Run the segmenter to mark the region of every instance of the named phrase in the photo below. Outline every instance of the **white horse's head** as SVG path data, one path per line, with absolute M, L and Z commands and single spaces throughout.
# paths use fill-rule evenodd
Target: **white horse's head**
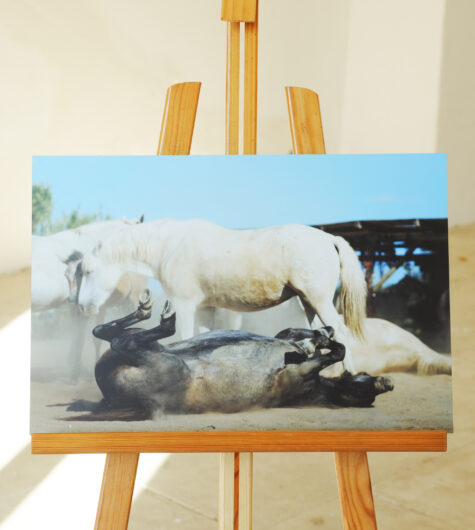
M 87 315 L 94 315 L 98 313 L 100 308 L 107 300 L 117 285 L 122 275 L 122 271 L 120 266 L 116 264 L 106 264 L 101 260 L 100 253 L 101 243 L 92 252 L 85 254 L 80 266 L 81 268 L 82 278 L 77 302 L 81 311 Z
M 66 266 L 65 272 L 65 276 L 68 282 L 69 289 L 68 302 L 77 302 L 82 277 L 80 264 L 83 257 L 83 253 L 79 251 L 75 250 L 70 254 L 68 258 L 62 261 Z

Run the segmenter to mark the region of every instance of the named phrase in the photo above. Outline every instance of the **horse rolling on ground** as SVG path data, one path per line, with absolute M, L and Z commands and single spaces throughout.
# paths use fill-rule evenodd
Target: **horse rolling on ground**
M 272 338 L 241 331 L 221 330 L 206 333 L 187 340 L 165 346 L 156 341 L 175 334 L 175 313 L 171 314 L 170 303 L 166 303 L 158 326 L 148 330 L 128 327 L 151 317 L 150 293 L 144 293 L 136 311 L 125 317 L 96 327 L 93 331 L 95 336 L 109 342 L 111 347 L 97 362 L 95 373 L 97 383 L 104 397 L 98 404 L 78 400 L 67 409 L 77 411 L 89 410 L 91 414 L 69 417 L 68 420 L 119 420 L 126 421 L 150 419 L 158 412 L 197 413 L 212 411 L 227 413 L 259 408 L 319 404 L 362 407 L 371 406 L 377 395 L 393 389 L 392 382 L 383 376 L 373 377 L 364 373 L 353 375 L 348 372 L 337 378 L 325 378 L 319 375 L 324 368 L 345 359 L 345 347 L 332 339 L 333 329 L 328 327 L 317 330 L 288 330 Z M 330 351 L 323 355 L 321 349 Z
M 229 230 L 203 220 L 158 220 L 127 228 L 119 233 L 113 234 L 93 251 L 85 255 L 82 263 L 83 279 L 78 299 L 79 306 L 87 315 L 96 313 L 125 271 L 135 271 L 154 277 L 161 283 L 167 296 L 177 311 L 177 331 L 183 340 L 194 335 L 195 313 L 199 307 L 222 308 L 245 312 L 259 311 L 279 304 L 295 296 L 301 299 L 312 329 L 325 325 L 335 328 L 335 337 L 346 346 L 345 367 L 349 372 L 355 372 L 348 344 L 349 333 L 361 335 L 366 303 L 366 284 L 356 254 L 344 239 L 307 226 L 291 225 L 251 230 Z M 333 297 L 339 279 L 341 286 L 342 321 L 333 304 Z

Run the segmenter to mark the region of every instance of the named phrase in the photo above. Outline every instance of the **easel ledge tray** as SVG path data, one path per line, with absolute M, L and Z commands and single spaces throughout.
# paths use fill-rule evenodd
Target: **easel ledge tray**
M 447 431 L 431 430 L 427 431 L 242 431 L 198 432 L 173 432 L 159 433 L 155 432 L 59 433 L 32 433 L 32 454 L 111 453 L 156 453 L 161 452 L 174 453 L 215 452 L 320 452 L 361 451 L 384 452 L 419 451 L 442 452 L 447 450 Z

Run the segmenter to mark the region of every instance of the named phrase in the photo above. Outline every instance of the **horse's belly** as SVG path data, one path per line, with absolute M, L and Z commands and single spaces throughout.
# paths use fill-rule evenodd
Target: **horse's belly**
M 209 305 L 215 307 L 220 307 L 236 311 L 241 311 L 246 312 L 269 308 L 279 304 L 283 301 L 283 295 L 285 288 L 285 282 L 276 276 L 258 277 L 249 275 L 248 276 L 233 278 L 222 278 L 206 285 L 204 290 L 206 297 L 203 305 Z
M 268 397 L 271 391 L 276 375 L 285 367 L 284 358 L 286 352 L 294 349 L 289 343 L 277 343 L 271 344 L 243 344 L 229 345 L 218 348 L 205 359 L 198 359 L 194 362 L 188 362 L 192 375 L 185 397 L 185 402 L 189 410 L 196 412 L 212 411 L 233 412 L 256 407 L 265 407 L 268 403 Z

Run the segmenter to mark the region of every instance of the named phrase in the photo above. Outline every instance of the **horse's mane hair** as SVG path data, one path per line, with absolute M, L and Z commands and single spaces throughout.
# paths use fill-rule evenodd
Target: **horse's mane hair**
M 98 255 L 105 264 L 114 263 L 122 263 L 130 259 L 138 261 L 143 260 L 150 252 L 150 235 L 156 236 L 156 225 L 164 223 L 171 220 L 166 218 L 142 224 L 137 224 L 130 226 L 126 226 L 122 229 L 115 231 L 110 238 L 105 239 L 96 247 Z
M 78 261 L 82 260 L 83 256 L 84 256 L 83 253 L 77 250 L 74 250 L 66 259 L 64 262 L 65 264 L 69 264 L 69 263 Z
M 126 225 L 124 226 L 140 224 L 142 221 L 136 218 L 131 219 L 124 217 L 120 219 L 115 219 L 97 220 L 80 226 L 72 230 L 78 235 L 84 235 L 91 231 L 93 231 L 99 227 L 105 227 L 108 225 L 116 225 L 120 226 L 122 224 Z

